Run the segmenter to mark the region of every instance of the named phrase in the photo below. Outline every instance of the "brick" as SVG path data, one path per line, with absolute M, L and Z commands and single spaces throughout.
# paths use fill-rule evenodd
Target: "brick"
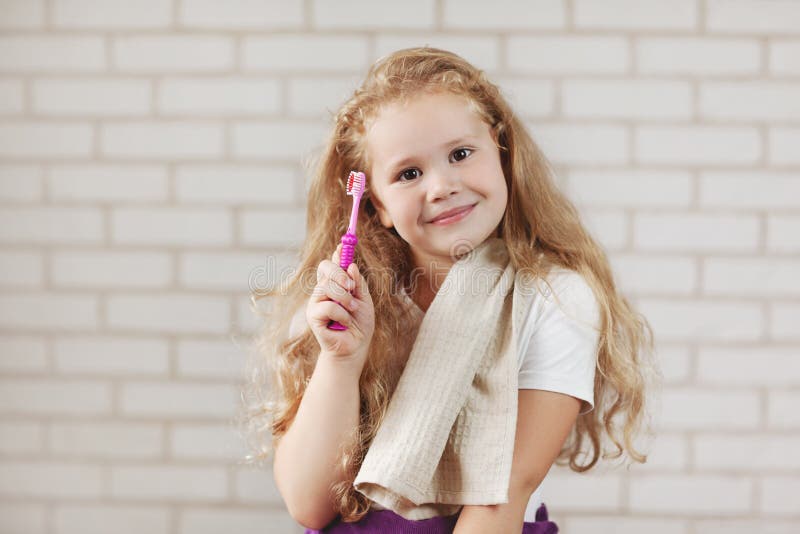
M 104 38 L 100 36 L 72 36 L 68 35 L 52 36 L 34 34 L 32 35 L 10 35 L 0 36 L 0 73 L 45 73 L 51 75 L 57 72 L 72 73 L 82 73 L 99 72 L 107 67 Z
M 783 297 L 800 296 L 800 280 L 796 277 L 800 269 L 800 261 L 766 258 L 708 258 L 704 260 L 703 271 L 703 284 L 705 293 L 711 295 L 771 297 Z
M 0 379 L 0 413 L 17 415 L 26 414 L 54 416 L 59 415 L 89 415 L 108 414 L 111 410 L 111 390 L 109 384 L 99 381 L 77 380 L 63 381 L 47 379 L 18 379 Z
M 171 457 L 179 460 L 190 459 L 226 460 L 236 461 L 241 460 L 245 457 L 244 443 L 234 428 L 229 425 L 191 424 L 176 424 L 172 426 L 171 441 Z
M 60 463 L 56 462 L 2 461 L 0 465 L 0 495 L 8 497 L 59 498 L 79 499 L 94 498 L 99 498 L 103 490 L 102 468 L 99 466 L 81 463 Z
M 172 2 L 168 0 L 141 0 L 133 4 L 124 0 L 105 0 L 99 3 L 93 0 L 54 0 L 52 8 L 52 24 L 57 28 L 92 28 L 104 30 L 122 28 L 165 28 L 172 23 Z
M 449 35 L 438 33 L 425 34 L 424 36 L 386 33 L 382 33 L 375 38 L 375 54 L 371 59 L 376 60 L 397 50 L 408 48 L 427 46 L 451 51 L 464 58 L 478 68 L 491 72 L 498 69 L 500 57 L 498 37 L 485 37 L 477 35 L 462 36 L 458 35 Z
M 278 253 L 262 254 L 257 263 L 249 266 L 247 286 L 250 292 L 263 292 L 277 287 L 279 291 L 284 291 L 293 278 L 298 274 L 299 258 L 297 254 L 282 253 Z
M 42 452 L 44 443 L 44 426 L 40 423 L 7 420 L 9 421 L 0 421 L 0 451 L 4 454 L 33 454 Z
M 181 418 L 228 419 L 232 414 L 236 406 L 235 402 L 238 392 L 233 385 L 203 384 L 172 382 L 130 382 L 123 385 L 120 397 L 121 412 L 126 415 L 166 418 Z
M 788 121 L 800 119 L 800 105 L 796 96 L 800 90 L 800 84 L 784 83 L 786 82 L 740 81 L 734 82 L 704 82 L 699 85 L 698 110 L 702 118 L 742 122 L 747 121 Z
M 626 164 L 630 158 L 630 135 L 626 128 L 613 125 L 595 124 L 573 125 L 567 124 L 537 125 L 531 124 L 526 127 L 533 135 L 534 140 L 547 156 L 550 162 L 576 165 L 607 164 L 611 165 Z
M 656 351 L 659 364 L 665 383 L 678 383 L 687 381 L 691 375 L 692 360 L 689 348 L 684 345 L 666 345 L 662 342 Z
M 168 465 L 140 465 L 132 466 L 127 465 L 111 467 L 111 495 L 116 498 L 163 502 L 164 500 L 179 501 L 221 501 L 227 497 L 227 478 L 224 468 L 185 467 Z
M 271 531 L 286 533 L 300 532 L 300 527 L 286 512 L 271 510 L 258 510 L 242 508 L 212 509 L 187 508 L 183 510 L 179 524 L 178 532 L 182 534 L 214 534 L 225 531 L 241 533 L 256 533 L 264 531 L 264 525 L 269 525 Z
M 167 201 L 168 195 L 168 184 L 167 167 L 158 165 L 141 165 L 128 163 L 123 165 L 99 164 L 54 165 L 49 168 L 47 180 L 49 194 L 52 199 L 61 201 L 122 202 L 126 203 Z
M 617 286 L 625 293 L 636 294 L 663 295 L 689 295 L 693 293 L 698 284 L 694 259 L 688 256 L 682 257 L 661 255 L 617 254 L 610 258 Z
M 660 422 L 660 428 L 671 430 L 704 430 L 713 425 L 713 429 L 753 429 L 757 427 L 760 419 L 760 405 L 757 392 L 748 390 L 702 389 L 665 387 L 661 398 L 662 412 Z
M 166 341 L 156 338 L 131 338 L 107 336 L 98 337 L 92 336 L 57 337 L 53 346 L 55 367 L 61 374 L 102 375 L 122 375 L 126 377 L 141 376 L 166 376 L 169 371 L 169 355 Z
M 0 328 L 8 328 L 20 331 L 33 330 L 72 331 L 79 330 L 94 329 L 99 325 L 98 305 L 97 298 L 93 296 L 78 296 L 50 293 L 26 293 L 17 295 L 13 294 L 0 295 Z
M 795 75 L 800 74 L 800 41 L 785 41 L 771 40 L 768 44 L 769 64 L 769 69 L 772 74 L 779 75 Z
M 0 515 L 3 519 L 3 528 L 5 534 L 44 534 L 48 532 L 46 525 L 47 514 L 45 505 L 21 502 L 8 502 L 4 503 L 0 503 Z
M 798 143 L 800 143 L 800 128 L 778 127 L 771 127 L 768 132 L 768 160 L 770 164 L 777 165 L 788 165 L 800 163 L 800 151 L 797 150 Z
M 49 434 L 50 450 L 59 457 L 104 458 L 156 458 L 162 454 L 163 431 L 162 425 L 142 423 L 103 421 L 99 422 L 52 423 Z
M 800 480 L 795 477 L 783 476 L 775 476 L 771 477 L 764 477 L 761 482 L 761 493 L 757 508 L 760 511 L 771 515 L 796 517 L 800 506 Z M 794 525 L 796 528 L 796 521 Z
M 766 2 L 755 0 L 739 0 L 735 2 L 715 0 L 709 0 L 706 9 L 706 28 L 714 33 L 763 33 L 767 32 L 782 33 L 800 33 L 800 28 L 796 23 L 800 18 L 800 5 L 791 0 L 773 0 Z
M 321 72 L 360 71 L 368 67 L 368 41 L 366 36 L 334 36 L 310 34 L 287 34 L 264 37 L 244 37 L 242 44 L 241 65 L 247 71 L 260 71 L 264 70 L 294 72 L 320 71 Z
M 694 521 L 695 528 L 694 532 L 701 532 L 704 534 L 750 534 L 754 532 L 778 534 L 792 534 L 796 528 L 796 522 L 775 520 L 766 518 L 750 519 L 735 518 L 726 520 L 720 519 L 707 519 Z
M 271 504 L 284 505 L 284 502 L 275 484 L 274 477 L 271 466 L 272 462 L 269 462 L 270 466 L 263 468 L 256 468 L 251 466 L 237 467 L 234 472 L 234 489 L 237 502 L 256 503 L 263 505 L 264 503 Z
M 299 180 L 293 167 L 280 165 L 181 165 L 176 168 L 176 197 L 182 203 L 225 204 L 256 204 L 260 206 L 267 204 L 279 206 L 293 204 L 295 197 L 295 183 Z
M 101 242 L 103 237 L 103 227 L 102 214 L 98 208 L 69 208 L 49 207 L 21 208 L 5 207 L 0 213 L 0 242 L 11 243 L 21 243 L 48 244 L 54 242 L 61 244 L 96 244 Z
M 791 391 L 785 391 L 773 390 L 767 392 L 768 398 L 768 423 L 771 428 L 776 428 L 787 429 L 791 428 L 800 429 L 800 411 L 796 410 L 800 403 L 800 393 Z
M 701 174 L 700 187 L 700 203 L 705 206 L 716 207 L 739 207 L 759 209 L 780 208 L 791 208 L 797 206 L 793 200 L 800 197 L 800 179 L 791 173 L 742 171 L 728 172 L 705 172 Z
M 800 382 L 800 350 L 781 347 L 764 347 L 738 348 L 700 348 L 698 356 L 698 377 L 706 384 L 730 384 L 748 386 L 789 386 Z
M 659 517 L 657 521 L 652 518 L 640 518 L 621 516 L 608 517 L 596 515 L 582 516 L 571 516 L 562 522 L 557 522 L 558 526 L 565 532 L 569 532 L 573 534 L 592 534 L 598 532 L 612 532 L 616 534 L 639 534 L 643 532 L 650 534 L 686 534 L 690 532 L 687 520 L 671 519 L 666 519 Z
M 54 253 L 52 257 L 52 265 L 51 279 L 54 285 L 60 287 L 106 287 L 110 288 L 165 287 L 170 283 L 172 264 L 169 254 L 156 252 L 109 252 L 77 251 Z
M 25 101 L 24 88 L 21 81 L 13 80 L 0 80 L 0 115 L 19 115 L 23 113 L 25 108 Z
M 325 29 L 348 29 L 360 31 L 367 29 L 376 29 L 380 30 L 401 28 L 422 29 L 432 29 L 435 21 L 435 0 L 411 0 L 403 3 L 385 2 L 373 2 L 369 0 L 351 0 L 347 2 L 332 2 L 324 0 L 314 0 L 311 5 L 311 19 L 314 27 Z
M 112 63 L 121 72 L 141 72 L 174 74 L 180 72 L 213 72 L 228 71 L 234 66 L 235 58 L 234 41 L 232 37 L 197 35 L 174 35 L 152 36 L 134 36 L 116 37 L 112 44 Z
M 224 28 L 251 28 L 261 31 L 271 29 L 298 28 L 304 24 L 303 3 L 297 2 L 284 2 L 280 0 L 264 0 L 256 2 L 248 0 L 229 0 L 224 3 L 220 3 L 214 0 L 182 0 L 179 5 L 178 21 L 182 27 L 189 27 L 210 28 L 216 30 Z
M 160 293 L 156 295 L 119 295 L 107 297 L 107 325 L 113 329 L 165 333 L 223 333 L 228 331 L 230 320 L 230 311 L 228 298 L 194 295 Z
M 12 335 L 1 335 L 0 340 L 0 371 L 17 372 L 40 372 L 45 371 L 48 367 L 45 344 L 44 340 L 40 337 Z
M 21 29 L 42 28 L 45 23 L 45 4 L 44 0 L 2 0 L 2 7 L 3 15 L 0 19 L 0 28 L 7 29 Z
M 795 453 L 800 447 L 800 437 L 767 434 L 755 436 L 716 435 L 700 435 L 695 437 L 693 443 L 693 456 L 695 465 L 705 470 L 719 469 L 743 473 L 757 472 L 760 474 L 773 473 L 800 468 L 800 458 Z
M 751 127 L 715 126 L 640 126 L 635 131 L 636 159 L 640 163 L 661 164 L 699 165 L 706 164 L 719 164 L 730 165 L 755 163 L 762 155 L 761 139 L 756 129 Z
M 567 179 L 565 191 L 575 203 L 596 206 L 645 208 L 643 207 L 689 207 L 692 195 L 692 179 L 686 172 L 633 170 L 629 171 L 607 171 L 579 170 L 570 172 Z
M 522 29 L 526 30 L 539 29 L 563 29 L 566 25 L 566 8 L 564 4 L 556 0 L 534 0 L 527 2 L 516 2 L 512 0 L 500 0 L 490 4 L 473 0 L 467 2 L 450 0 L 445 0 L 443 8 L 443 28 L 448 29 L 476 29 L 480 30 L 493 29 Z
M 768 250 L 776 252 L 796 252 L 800 251 L 800 216 L 784 215 L 767 215 L 767 246 Z
M 89 124 L 77 123 L 62 123 L 38 121 L 34 122 L 26 122 L 6 122 L 0 125 L 0 157 L 11 159 L 20 158 L 24 159 L 29 158 L 44 160 L 54 158 L 70 158 L 87 157 L 91 155 L 94 136 L 92 128 Z
M 578 474 L 568 471 L 564 468 L 552 470 L 548 476 L 544 491 L 549 503 L 558 503 L 557 509 L 567 512 L 579 509 L 584 512 L 595 511 L 614 511 L 620 509 L 622 502 L 622 486 L 619 475 Z
M 250 336 L 255 334 L 257 328 L 263 326 L 264 318 L 256 314 L 252 307 L 249 296 L 241 295 L 235 302 L 235 320 L 231 327 L 235 331 Z M 262 301 L 268 299 L 261 299 Z
M 358 85 L 358 81 L 350 77 L 343 78 L 333 77 L 313 77 L 313 78 L 288 79 L 287 104 L 290 115 L 302 117 L 322 117 L 329 118 L 333 117 L 342 104 L 351 96 Z
M 659 432 L 656 439 L 654 439 L 650 448 L 638 449 L 649 452 L 646 465 L 648 469 L 654 469 L 673 471 L 680 471 L 685 469 L 689 463 L 689 446 L 686 438 L 680 434 L 666 434 L 663 432 Z
M 693 100 L 689 83 L 680 81 L 639 81 L 626 79 L 622 80 L 564 80 L 562 87 L 562 107 L 564 116 L 572 118 L 603 118 L 649 120 L 664 119 L 687 120 L 691 117 Z
M 526 118 L 539 118 L 554 115 L 556 110 L 556 90 L 554 82 L 549 80 L 530 80 L 516 77 L 498 76 L 493 80 L 501 90 L 502 94 L 518 116 Z
M 105 156 L 127 158 L 166 158 L 185 159 L 189 158 L 206 160 L 220 156 L 223 151 L 224 137 L 222 124 L 191 121 L 166 121 L 164 122 L 132 122 L 104 125 L 101 132 L 101 151 Z
M 157 245 L 177 245 L 181 246 L 200 245 L 225 245 L 231 243 L 233 230 L 231 215 L 225 210 L 218 209 L 180 208 L 147 209 L 143 208 L 121 208 L 111 212 L 111 226 L 113 241 L 118 244 Z
M 620 29 L 641 31 L 646 30 L 697 30 L 697 8 L 694 0 L 648 0 L 643 2 L 639 0 L 604 0 L 603 4 L 589 0 L 577 0 L 574 6 L 574 27 L 584 29 Z
M 507 65 L 513 71 L 541 74 L 620 74 L 628 71 L 630 67 L 630 54 L 628 42 L 624 38 L 615 36 L 604 36 L 536 37 L 511 35 L 507 41 Z
M 261 79 L 228 77 L 212 78 L 195 78 L 180 79 L 174 78 L 165 79 L 159 84 L 157 94 L 157 108 L 160 115 L 185 115 L 190 117 L 270 115 L 278 113 L 281 108 L 281 97 L 280 84 L 277 79 Z
M 241 214 L 240 224 L 241 242 L 247 245 L 287 245 L 292 246 L 300 244 L 304 238 L 306 230 L 306 215 L 303 211 L 293 210 L 282 210 L 274 209 L 269 211 L 257 210 L 244 210 Z
M 664 299 L 645 298 L 638 300 L 638 309 L 648 319 L 654 330 L 654 335 L 660 342 L 671 341 L 717 341 L 724 342 L 760 340 L 765 330 L 765 320 L 761 306 L 756 303 L 738 300 L 710 301 L 692 299 L 688 300 L 672 301 Z
M 126 504 L 122 505 L 59 503 L 55 508 L 53 515 L 54 532 L 58 534 L 102 534 L 107 532 L 108 526 L 113 524 L 115 534 L 139 534 L 145 532 L 149 534 L 171 534 L 170 521 L 171 513 L 167 506 L 147 506 Z
M 605 210 L 582 208 L 580 210 L 581 218 L 590 234 L 598 240 L 602 246 L 608 250 L 614 250 L 622 248 L 627 244 L 629 231 L 629 224 L 626 215 L 621 210 Z
M 800 331 L 797 327 L 800 322 L 800 305 L 793 303 L 772 303 L 771 315 L 770 334 L 773 339 L 780 340 L 800 340 Z
M 720 516 L 738 515 L 750 509 L 754 490 L 752 480 L 734 476 L 692 475 L 652 475 L 635 477 L 630 480 L 630 507 L 632 511 L 687 516 L 702 516 L 712 514 Z
M 189 378 L 201 378 L 231 381 L 242 378 L 244 371 L 244 366 L 249 347 L 241 342 L 235 342 L 228 339 L 223 341 L 183 340 L 178 342 L 177 353 L 178 351 L 177 370 L 179 376 Z
M 634 215 L 634 245 L 639 250 L 660 251 L 692 251 L 705 253 L 716 252 L 737 252 L 756 251 L 759 241 L 759 222 L 757 216 L 747 215 L 719 215 L 700 213 L 673 213 L 651 214 L 643 213 Z
M 181 285 L 186 287 L 216 289 L 248 290 L 258 283 L 262 285 L 276 285 L 281 281 L 277 278 L 282 275 L 289 276 L 291 265 L 284 259 L 262 254 L 202 253 L 186 253 L 181 256 L 179 268 L 179 278 Z M 265 279 L 265 274 L 270 275 L 270 280 Z M 282 262 L 282 266 L 278 265 L 279 258 Z
M 60 116 L 95 116 L 99 117 L 116 116 L 135 116 L 149 113 L 151 108 L 151 82 L 132 79 L 115 79 L 111 80 L 95 79 L 70 80 L 64 79 L 43 79 L 34 81 L 32 85 L 32 109 L 38 114 Z
M 43 275 L 44 271 L 42 254 L 37 252 L 20 252 L 9 250 L 7 251 L 0 251 L 0 286 L 21 287 L 41 287 L 44 280 Z
M 0 164 L 0 200 L 5 201 L 37 201 L 41 199 L 42 195 L 42 171 L 40 167 L 36 165 L 18 165 Z
M 326 128 L 318 122 L 302 122 L 277 120 L 269 122 L 234 122 L 232 126 L 231 137 L 233 156 L 238 159 L 255 158 L 262 158 L 274 160 L 288 160 L 294 162 L 309 155 L 313 152 L 319 150 L 329 134 Z
M 635 44 L 635 56 L 637 71 L 643 74 L 674 74 L 707 76 L 712 75 L 734 75 L 757 74 L 761 67 L 761 55 L 759 43 L 754 39 L 711 39 L 703 37 L 641 37 Z

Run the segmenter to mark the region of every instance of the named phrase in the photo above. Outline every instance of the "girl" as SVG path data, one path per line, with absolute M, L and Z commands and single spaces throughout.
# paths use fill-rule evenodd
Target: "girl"
M 257 338 L 255 367 L 246 390 L 245 421 L 256 451 L 250 458 L 264 460 L 274 451 L 275 481 L 292 517 L 311 532 L 530 532 L 558 532 L 542 501 L 541 484 L 554 461 L 581 473 L 597 465 L 606 437 L 614 447 L 603 458 L 626 455 L 641 464 L 647 459 L 632 443 L 646 423 L 645 394 L 649 382 L 659 374 L 652 361 L 653 341 L 649 325 L 618 292 L 604 252 L 583 227 L 572 205 L 553 184 L 547 161 L 493 83 L 469 63 L 452 53 L 430 47 L 397 51 L 373 65 L 363 83 L 335 115 L 335 126 L 309 190 L 307 239 L 302 249 L 299 271 L 284 289 L 267 292 L 274 311 Z M 500 498 L 469 498 L 466 492 L 437 491 L 433 500 L 407 498 L 418 488 L 412 483 L 405 494 L 386 480 L 408 450 L 410 463 L 422 458 L 437 482 L 463 488 L 467 480 L 489 481 L 499 472 Z M 469 380 L 451 394 L 460 395 L 446 444 L 431 445 L 432 463 L 425 448 L 413 449 L 428 426 L 403 427 L 404 417 L 435 418 L 451 409 L 442 392 L 450 371 Z M 454 296 L 442 286 L 454 278 L 455 267 L 495 266 L 501 267 L 491 284 L 510 280 L 516 284 L 498 297 Z M 367 183 L 359 213 L 355 259 L 346 272 L 338 266 L 339 240 L 347 226 L 350 208 L 343 186 L 350 170 L 364 170 Z M 513 421 L 513 459 L 500 455 L 505 443 L 494 426 Z M 444 372 L 417 373 L 431 345 L 439 350 L 428 363 L 443 365 Z M 513 399 L 501 400 L 504 370 L 512 369 Z M 473 368 L 463 373 L 460 349 L 463 345 L 476 354 Z M 476 418 L 488 402 L 498 401 L 502 409 L 478 424 Z M 543 289 L 523 297 L 526 280 Z M 332 319 L 348 327 L 342 331 L 326 328 Z M 437 329 L 425 324 L 436 320 L 453 327 Z M 437 386 L 414 390 L 423 379 Z M 424 397 L 415 411 L 402 408 Z M 496 458 L 498 463 L 479 464 L 485 457 Z M 442 474 L 457 470 L 458 481 Z

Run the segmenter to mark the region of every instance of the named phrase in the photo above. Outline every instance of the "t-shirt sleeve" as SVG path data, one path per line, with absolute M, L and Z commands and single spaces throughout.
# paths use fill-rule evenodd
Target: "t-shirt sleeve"
M 523 358 L 520 365 L 518 389 L 539 389 L 567 394 L 582 400 L 580 414 L 586 414 L 594 408 L 594 382 L 599 340 L 600 313 L 598 303 L 590 286 L 578 272 L 563 269 L 549 278 L 551 289 L 543 284 L 543 295 L 535 300 L 523 331 L 523 339 L 527 339 L 527 347 L 523 347 Z

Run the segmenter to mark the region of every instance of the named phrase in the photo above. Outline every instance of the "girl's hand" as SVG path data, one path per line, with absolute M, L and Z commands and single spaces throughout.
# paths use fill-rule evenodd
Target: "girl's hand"
M 355 263 L 350 264 L 346 273 L 339 265 L 341 243 L 334 252 L 330 260 L 323 260 L 319 265 L 317 271 L 317 282 L 306 309 L 307 321 L 323 352 L 344 359 L 350 359 L 362 364 L 366 361 L 368 350 L 374 330 L 375 321 L 373 304 L 366 281 L 359 271 Z M 329 329 L 328 325 L 332 319 L 347 327 L 346 331 Z

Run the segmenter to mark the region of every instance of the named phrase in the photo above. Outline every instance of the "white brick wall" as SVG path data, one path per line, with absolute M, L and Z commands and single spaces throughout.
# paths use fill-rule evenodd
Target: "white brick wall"
M 274 283 L 290 268 L 305 233 L 306 161 L 322 147 L 330 118 L 375 59 L 398 48 L 426 44 L 452 49 L 485 70 L 496 81 L 556 169 L 558 182 L 575 202 L 589 230 L 606 248 L 619 287 L 653 324 L 665 382 L 656 414 L 658 432 L 648 463 L 625 470 L 606 465 L 581 476 L 561 467 L 553 467 L 543 494 L 555 521 L 568 533 L 794 533 L 800 518 L 800 144 L 800 2 L 793 0 L 414 0 L 410 2 L 234 0 L 0 0 L 0 533 L 51 534 L 137 533 L 301 532 L 286 512 L 270 472 L 239 465 L 244 450 L 232 424 L 249 337 L 257 326 L 248 297 L 249 287 Z

